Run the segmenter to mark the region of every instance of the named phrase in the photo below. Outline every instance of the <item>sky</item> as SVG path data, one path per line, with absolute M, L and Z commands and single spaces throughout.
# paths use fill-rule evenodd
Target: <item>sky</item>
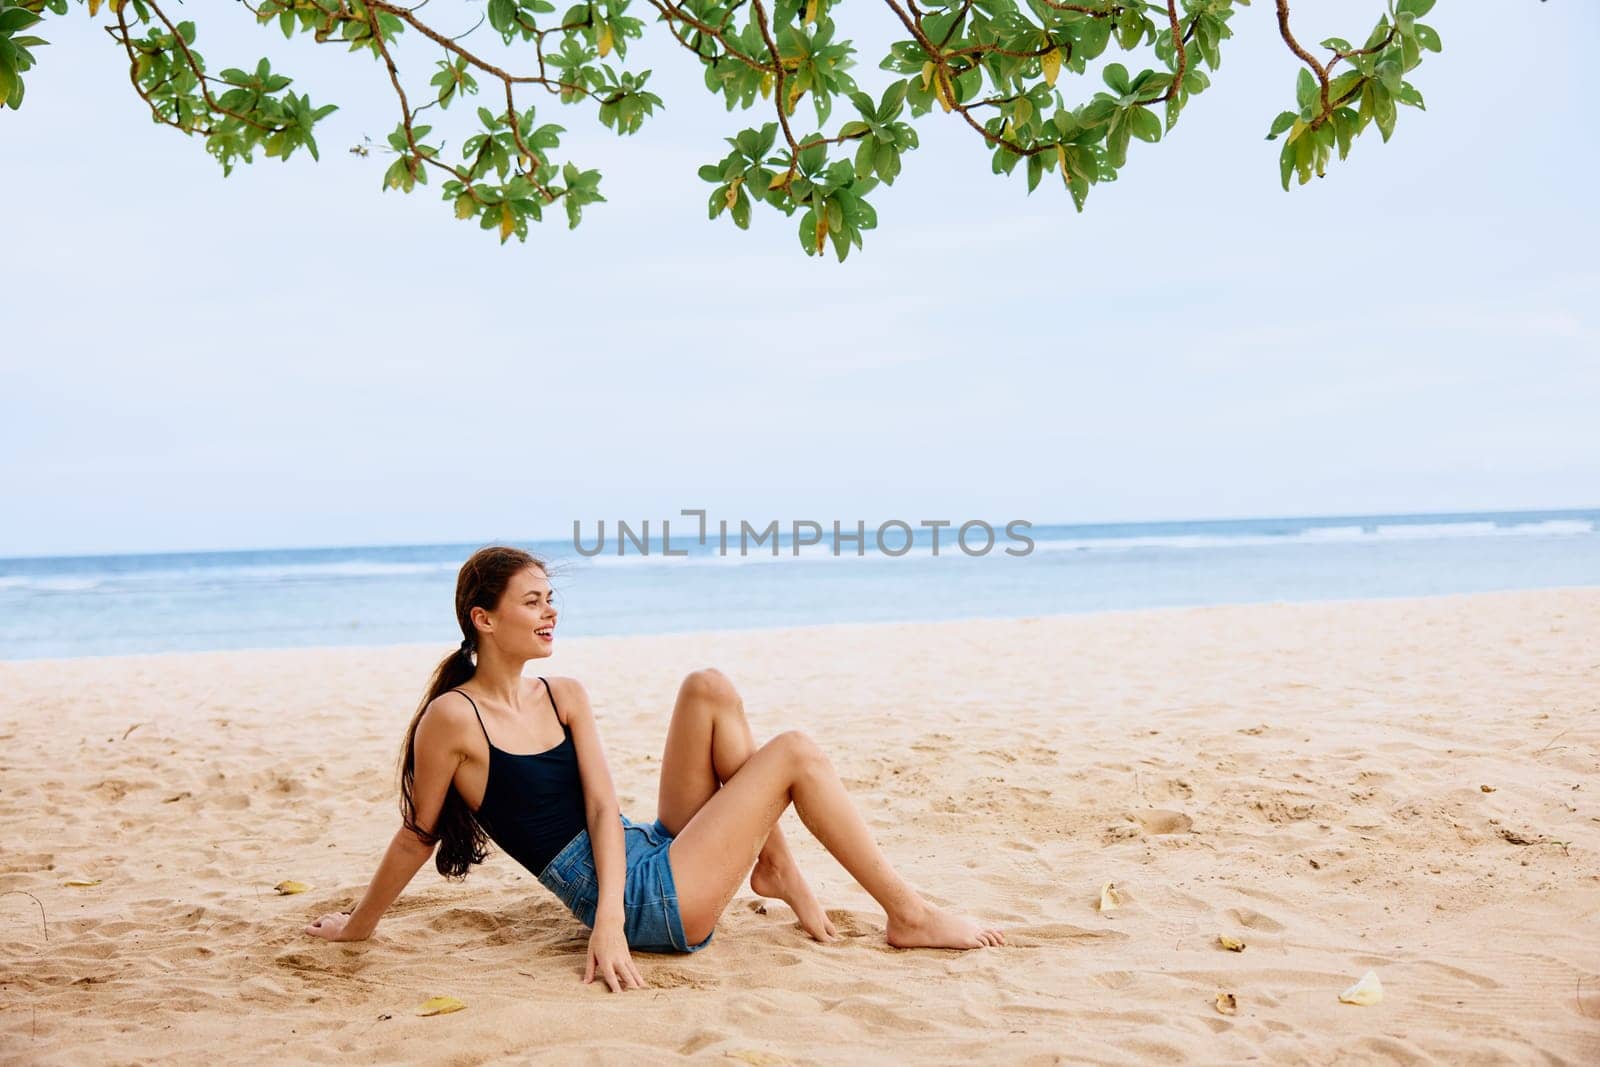
M 179 5 L 213 71 L 266 56 L 315 102 L 341 105 L 318 129 L 323 159 L 260 160 L 225 177 L 199 141 L 151 123 L 118 48 L 81 7 L 47 22 L 22 111 L 0 113 L 0 178 L 8 270 L 0 294 L 0 556 L 570 537 L 573 521 L 661 519 L 698 506 L 734 521 L 975 519 L 1074 522 L 1597 506 L 1600 502 L 1600 296 L 1587 54 L 1600 34 L 1600 6 L 1526 3 L 1441 3 L 1428 17 L 1446 47 L 1411 75 L 1429 110 L 1404 109 L 1389 145 L 1372 128 L 1326 178 L 1284 194 L 1266 126 L 1292 102 L 1295 61 L 1278 40 L 1270 3 L 1240 9 L 1220 70 L 1161 145 L 1134 144 L 1120 180 L 1094 189 L 1081 216 L 1052 175 L 1030 197 L 1021 174 L 997 178 L 976 135 L 937 110 L 917 122 L 923 146 L 875 199 L 880 223 L 844 264 L 802 254 L 792 219 L 761 208 L 747 233 L 707 216 L 699 165 L 720 160 L 732 133 L 770 113 L 731 113 L 704 89 L 698 64 L 651 22 L 628 56 L 668 105 L 635 136 L 619 139 L 583 109 L 522 96 L 569 130 L 555 156 L 602 169 L 605 196 L 572 232 L 556 212 L 521 245 L 454 220 L 433 184 L 409 196 L 379 190 L 390 156 L 348 152 L 366 136 L 381 144 L 399 117 L 383 68 L 369 57 L 259 29 L 239 5 Z M 838 4 L 839 33 L 857 40 L 857 79 L 875 98 L 892 75 L 876 66 L 895 29 L 882 6 Z M 1297 36 L 1363 38 L 1382 6 L 1369 0 L 1297 0 Z M 426 85 L 438 50 L 413 37 L 395 51 L 414 98 Z M 454 33 L 472 24 L 478 4 L 433 2 L 426 13 Z M 457 106 L 437 126 L 469 121 Z M 1094 88 L 1063 74 L 1069 94 Z

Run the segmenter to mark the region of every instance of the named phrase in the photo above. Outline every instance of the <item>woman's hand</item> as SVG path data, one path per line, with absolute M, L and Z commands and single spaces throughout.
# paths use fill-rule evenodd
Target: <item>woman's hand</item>
M 598 972 L 613 993 L 630 987 L 643 989 L 646 985 L 632 960 L 621 924 L 604 923 L 594 928 L 589 942 L 587 967 L 584 984 L 591 984 Z
M 330 913 L 324 915 L 304 928 L 304 932 L 331 941 L 355 941 L 367 939 L 371 934 L 349 928 L 350 913 Z

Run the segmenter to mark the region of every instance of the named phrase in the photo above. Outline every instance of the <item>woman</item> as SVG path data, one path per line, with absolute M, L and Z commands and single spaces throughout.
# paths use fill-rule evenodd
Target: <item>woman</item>
M 402 822 L 355 912 L 323 915 L 304 931 L 336 942 L 370 938 L 381 916 L 438 845 L 436 867 L 445 878 L 460 878 L 485 858 L 489 838 L 538 876 L 591 931 L 584 983 L 599 975 L 612 991 L 644 986 L 629 950 L 693 952 L 705 947 L 721 914 L 747 875 L 752 892 L 786 901 L 812 939 L 831 942 L 838 934 L 797 866 L 777 820 L 792 801 L 805 825 L 887 912 L 887 942 L 897 947 L 969 948 L 1005 944 L 1002 932 L 931 906 L 892 869 L 854 808 L 828 758 L 806 734 L 790 730 L 757 748 L 737 693 L 722 672 L 709 668 L 690 673 L 679 691 L 663 754 L 657 821 L 639 825 L 621 814 L 587 693 L 575 678 L 523 679 L 527 661 L 551 656 L 557 616 L 545 562 L 517 549 L 493 546 L 476 552 L 459 571 L 455 610 L 465 640 L 439 666 L 409 727 L 399 765 Z

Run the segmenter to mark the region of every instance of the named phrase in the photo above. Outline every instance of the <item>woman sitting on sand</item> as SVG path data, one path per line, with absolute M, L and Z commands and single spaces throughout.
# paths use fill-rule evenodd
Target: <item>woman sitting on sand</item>
M 690 672 L 680 688 L 663 752 L 657 821 L 639 825 L 621 813 L 585 687 L 573 678 L 523 679 L 526 661 L 551 656 L 557 615 L 544 562 L 516 548 L 488 547 L 468 558 L 457 577 L 456 614 L 465 640 L 436 668 L 426 696 L 409 726 L 399 769 L 402 822 L 355 912 L 326 914 L 304 931 L 335 942 L 370 938 L 382 914 L 439 845 L 435 866 L 443 876 L 460 879 L 486 856 L 486 837 L 535 874 L 590 929 L 585 984 L 600 975 L 612 991 L 644 985 L 628 950 L 693 952 L 707 946 L 718 919 L 747 875 L 753 893 L 786 901 L 809 936 L 832 941 L 837 933 L 799 869 L 777 822 L 792 800 L 804 824 L 887 913 L 887 942 L 898 947 L 974 948 L 1005 943 L 1001 932 L 931 906 L 894 871 L 872 838 L 825 754 L 805 733 L 789 730 L 757 748 L 737 693 L 723 673 L 710 668 Z

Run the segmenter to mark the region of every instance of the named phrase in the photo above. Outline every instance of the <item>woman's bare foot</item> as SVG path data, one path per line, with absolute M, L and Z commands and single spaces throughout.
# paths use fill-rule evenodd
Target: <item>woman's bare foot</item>
M 921 912 L 899 918 L 890 917 L 887 929 L 887 939 L 890 945 L 900 948 L 937 948 L 968 949 L 1005 944 L 1004 933 L 997 928 L 984 926 L 968 918 L 952 914 L 923 901 Z
M 839 935 L 806 881 L 797 868 L 778 870 L 772 865 L 758 861 L 751 874 L 749 882 L 751 890 L 760 896 L 782 900 L 791 907 L 804 930 L 814 939 L 824 942 L 836 940 Z

